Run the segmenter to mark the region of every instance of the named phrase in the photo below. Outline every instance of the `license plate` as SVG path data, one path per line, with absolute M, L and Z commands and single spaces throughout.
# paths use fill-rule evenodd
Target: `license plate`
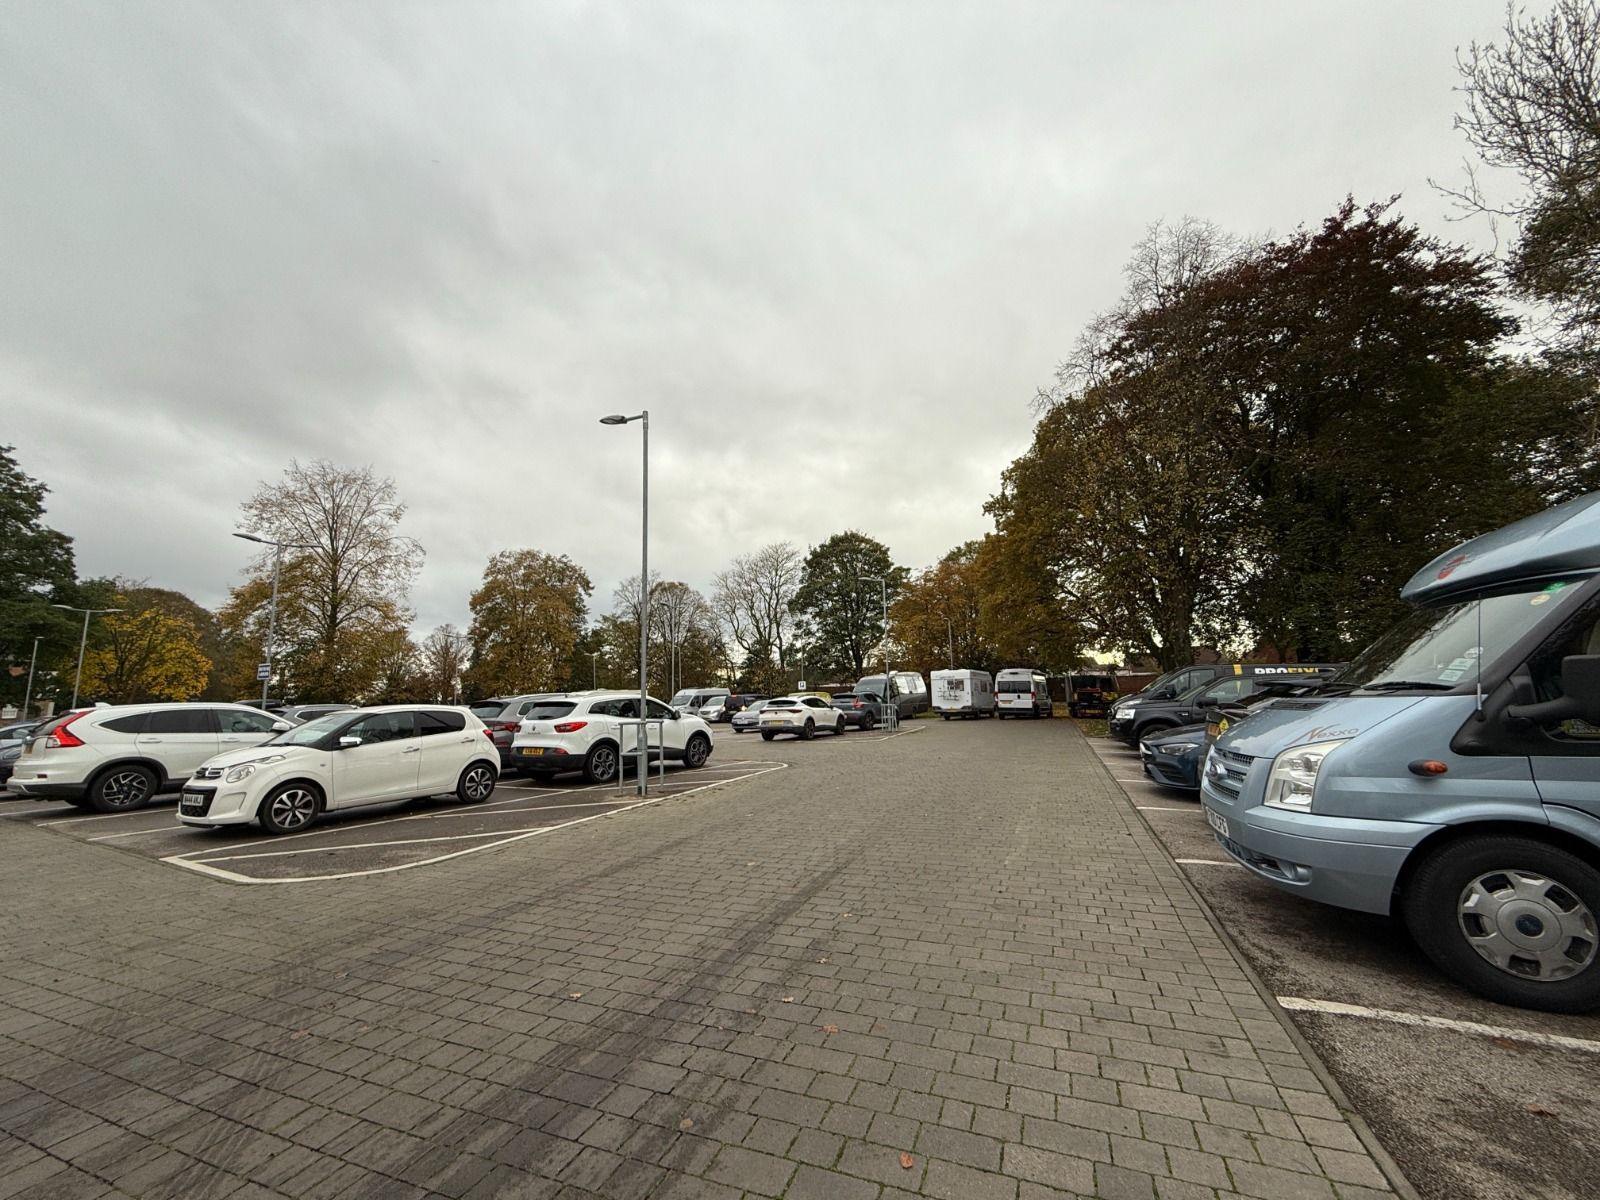
M 1227 820 L 1215 812 L 1209 809 L 1205 809 L 1205 816 L 1208 823 L 1214 831 L 1224 837 L 1230 836 Z
M 517 749 L 517 753 L 521 756 L 533 757 L 542 756 L 545 752 L 544 748 L 534 748 L 525 747 Z

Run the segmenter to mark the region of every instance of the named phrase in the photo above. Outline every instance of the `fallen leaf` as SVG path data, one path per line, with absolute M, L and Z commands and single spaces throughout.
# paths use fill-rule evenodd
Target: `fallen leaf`
M 819 964 L 826 964 L 829 960 L 825 957 L 817 959 Z
M 1552 1117 L 1558 1114 L 1554 1111 L 1536 1104 L 1527 1106 L 1527 1111 L 1533 1115 L 1543 1117 Z
M 901 1152 L 899 1156 L 899 1163 L 902 1169 L 908 1170 L 913 1168 L 915 1164 L 915 1158 L 908 1152 Z
M 576 1000 L 582 997 L 584 993 L 579 992 L 568 993 L 568 999 Z
M 1494 1037 L 1490 1039 L 1493 1044 L 1502 1049 L 1514 1050 L 1518 1050 L 1522 1049 L 1522 1044 L 1512 1039 L 1501 1037 Z
M 743 1010 L 745 1015 L 757 1015 L 757 1010 L 752 1008 Z
M 678 1128 L 683 1131 L 687 1131 L 693 1128 L 694 1124 L 692 1118 L 684 1117 L 679 1123 Z
M 310 1031 L 307 1029 L 300 1029 L 290 1033 L 291 1040 L 298 1040 L 309 1036 Z
M 786 1003 L 793 1003 L 795 998 L 791 995 L 789 996 L 785 996 L 781 998 L 781 1002 Z
M 836 1034 L 840 1032 L 839 1026 L 832 1024 L 827 1024 L 820 1027 L 821 1031 L 828 1035 Z

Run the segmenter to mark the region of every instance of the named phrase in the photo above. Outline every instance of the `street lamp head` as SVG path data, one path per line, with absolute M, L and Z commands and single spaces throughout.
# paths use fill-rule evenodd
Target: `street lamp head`
M 631 418 L 618 414 L 613 414 L 600 418 L 600 423 L 604 425 L 624 425 L 629 422 Z
M 233 532 L 234 537 L 253 542 L 263 544 L 268 544 L 267 540 L 251 533 L 243 532 Z

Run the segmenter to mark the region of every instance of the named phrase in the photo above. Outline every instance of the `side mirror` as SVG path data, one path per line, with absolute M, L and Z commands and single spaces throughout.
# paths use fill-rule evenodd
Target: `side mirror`
M 1196 703 L 1198 707 L 1207 708 L 1213 708 L 1218 706 L 1219 701 L 1216 697 L 1206 696 L 1197 698 Z
M 1600 655 L 1574 655 L 1562 659 L 1561 682 L 1564 695 L 1556 699 L 1539 703 L 1512 706 L 1506 709 L 1506 715 L 1511 718 L 1549 724 L 1574 719 L 1600 723 Z
M 273 732 L 278 733 L 285 732 L 293 729 L 296 726 L 291 722 L 283 720 L 279 720 L 274 722 L 271 728 Z
M 339 738 L 339 744 L 340 748 L 350 748 L 360 746 L 363 740 L 360 737 L 352 735 L 344 735 Z

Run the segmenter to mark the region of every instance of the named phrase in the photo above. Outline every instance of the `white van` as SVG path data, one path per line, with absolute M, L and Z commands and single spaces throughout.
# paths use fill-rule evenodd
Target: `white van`
M 1015 716 L 1048 717 L 1054 715 L 1046 677 L 1041 670 L 1025 668 L 1008 668 L 1000 671 L 995 678 L 997 708 L 999 717 Z
M 988 672 L 968 670 L 950 669 L 931 671 L 932 707 L 945 721 L 955 716 L 972 717 L 989 717 L 994 715 L 996 708 L 994 679 Z

